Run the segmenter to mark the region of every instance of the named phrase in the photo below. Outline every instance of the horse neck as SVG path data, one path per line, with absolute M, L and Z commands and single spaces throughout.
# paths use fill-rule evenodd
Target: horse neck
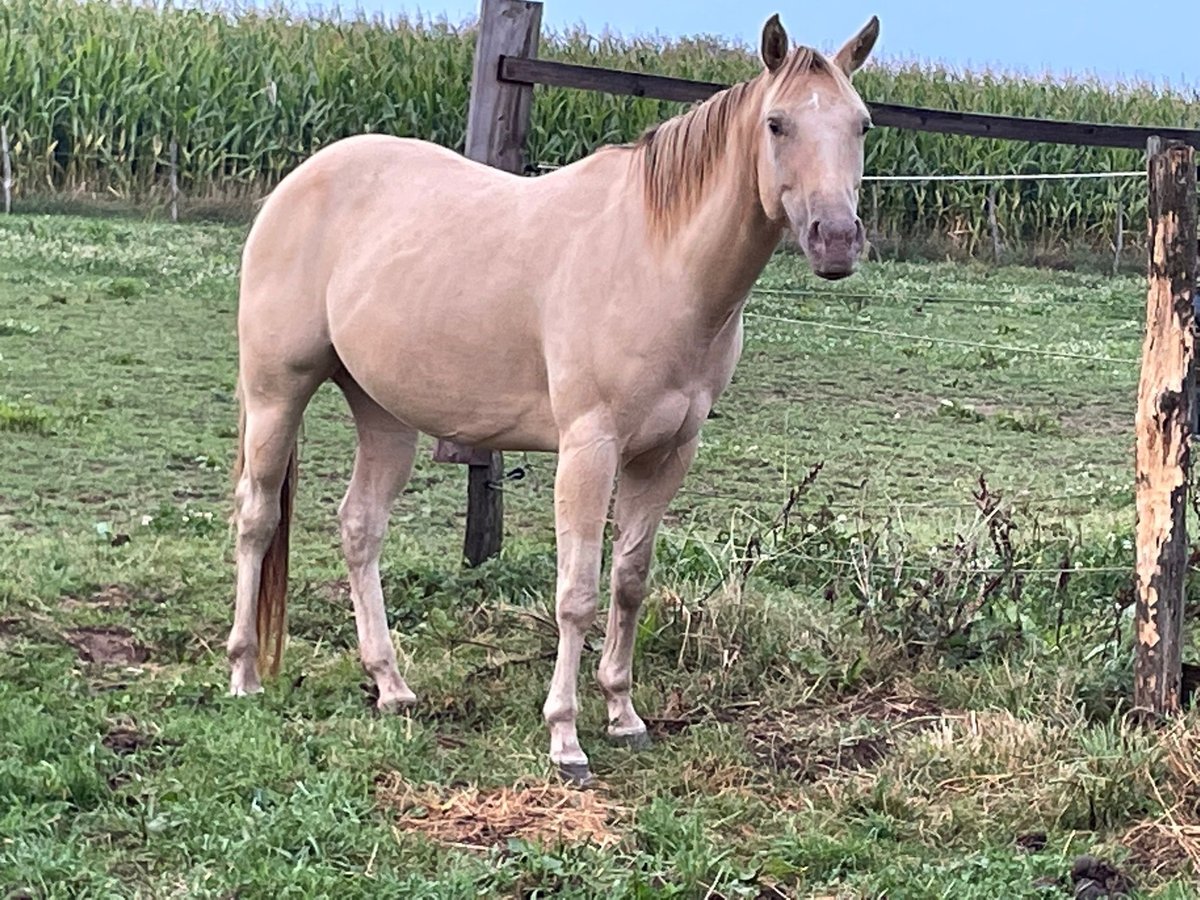
M 690 215 L 665 241 L 663 250 L 683 273 L 695 302 L 703 306 L 708 320 L 721 325 L 738 312 L 781 239 L 783 228 L 768 219 L 762 207 L 757 185 L 757 128 L 752 105 L 748 105 L 735 123 L 703 198 Z

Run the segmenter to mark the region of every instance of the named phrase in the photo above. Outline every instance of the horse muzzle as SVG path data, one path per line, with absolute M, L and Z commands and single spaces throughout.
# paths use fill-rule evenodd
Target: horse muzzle
M 852 218 L 828 218 L 812 220 L 805 231 L 802 245 L 814 273 L 823 278 L 833 280 L 844 278 L 854 273 L 865 243 L 865 230 L 860 219 L 856 216 Z

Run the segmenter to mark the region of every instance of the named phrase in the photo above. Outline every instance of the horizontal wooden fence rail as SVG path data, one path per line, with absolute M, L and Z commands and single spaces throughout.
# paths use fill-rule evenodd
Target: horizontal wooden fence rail
M 876 125 L 917 131 L 1034 142 L 1136 149 L 1144 149 L 1152 136 L 1178 141 L 1200 149 L 1200 129 L 1097 124 L 950 111 L 872 102 L 868 104 Z M 701 101 L 724 89 L 727 85 L 522 57 L 500 56 L 498 80 L 517 84 L 567 87 L 678 102 Z

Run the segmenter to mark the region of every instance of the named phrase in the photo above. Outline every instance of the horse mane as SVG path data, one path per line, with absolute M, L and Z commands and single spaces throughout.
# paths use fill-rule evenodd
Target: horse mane
M 668 120 L 650 127 L 629 147 L 641 155 L 645 200 L 653 230 L 665 236 L 694 211 L 705 195 L 716 167 L 723 155 L 740 107 L 764 80 L 807 75 L 813 71 L 832 72 L 832 64 L 823 56 L 810 48 L 801 46 L 794 49 L 780 68 L 773 73 L 763 72 L 749 81 L 741 82 L 721 91 L 702 103 Z

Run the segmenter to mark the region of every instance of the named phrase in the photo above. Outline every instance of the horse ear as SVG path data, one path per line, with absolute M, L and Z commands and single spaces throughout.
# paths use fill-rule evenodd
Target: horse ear
M 774 14 L 766 22 L 763 29 L 761 41 L 761 57 L 767 69 L 772 72 L 778 69 L 786 58 L 789 50 L 789 39 L 785 30 L 782 25 L 778 14 Z
M 878 17 L 872 16 L 869 22 L 837 52 L 834 58 L 834 63 L 849 77 L 860 68 L 869 56 L 879 35 L 880 25 Z

